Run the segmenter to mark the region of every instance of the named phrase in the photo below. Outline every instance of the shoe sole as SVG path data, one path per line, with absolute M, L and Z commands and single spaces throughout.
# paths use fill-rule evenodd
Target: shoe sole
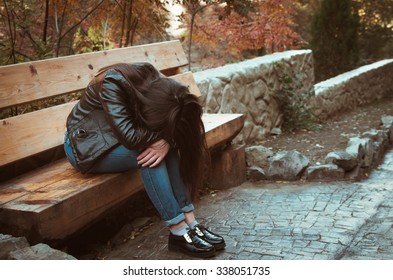
M 168 246 L 168 250 L 172 252 L 179 252 L 185 254 L 189 256 L 200 258 L 207 258 L 214 257 L 216 252 L 214 251 L 208 252 L 196 253 L 190 252 L 180 247 L 178 247 L 174 245 L 169 244 Z
M 213 245 L 216 251 L 220 251 L 224 249 L 226 246 L 226 244 L 225 243 L 221 243 L 223 244 Z

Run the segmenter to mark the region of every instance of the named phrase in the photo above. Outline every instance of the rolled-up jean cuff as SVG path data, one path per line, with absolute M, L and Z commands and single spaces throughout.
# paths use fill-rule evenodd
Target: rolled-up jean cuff
M 164 221 L 166 226 L 170 226 L 175 225 L 185 220 L 185 215 L 182 213 L 180 214 L 174 218 L 173 218 L 170 220 L 168 220 Z
M 194 210 L 195 209 L 193 204 L 192 203 L 188 205 L 187 205 L 182 208 L 183 213 L 180 214 L 174 218 L 173 218 L 170 220 L 165 221 L 166 226 L 176 225 L 177 224 L 185 220 L 185 215 L 183 214 Z
M 193 204 L 191 204 L 184 206 L 182 209 L 182 211 L 186 213 L 194 210 L 195 209 Z

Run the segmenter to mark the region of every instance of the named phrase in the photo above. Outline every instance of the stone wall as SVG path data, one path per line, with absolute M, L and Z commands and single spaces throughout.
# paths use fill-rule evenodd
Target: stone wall
M 202 101 L 206 113 L 241 113 L 246 116 L 245 127 L 234 142 L 250 144 L 262 140 L 271 133 L 272 129 L 281 127 L 283 120 L 283 114 L 277 99 L 277 93 L 285 87 L 293 89 L 294 94 L 310 93 L 310 105 L 313 109 L 314 114 L 321 119 L 325 119 L 339 112 L 350 110 L 359 105 L 366 104 L 393 93 L 393 59 L 384 60 L 368 65 L 359 68 L 314 85 L 314 74 L 312 53 L 309 49 L 276 53 L 238 63 L 194 73 L 194 76 L 202 94 Z M 291 85 L 283 85 L 290 80 Z
M 379 99 L 385 96 L 393 93 L 393 59 L 384 60 L 368 65 L 359 68 L 314 85 L 315 96 L 311 99 L 310 103 L 313 108 L 314 113 L 321 119 L 325 119 L 339 112 L 348 111 L 359 105 L 366 104 Z
M 281 126 L 283 118 L 279 105 L 275 97 L 276 93 L 282 89 L 283 85 L 282 80 L 284 72 L 289 81 L 296 81 L 292 87 L 296 93 L 307 92 L 313 91 L 314 81 L 312 53 L 310 50 L 300 50 L 298 51 L 288 51 L 251 59 L 240 63 L 227 65 L 217 68 L 194 73 L 194 76 L 203 96 L 204 109 L 206 113 L 243 113 L 246 117 L 245 126 L 240 134 L 235 140 L 235 142 L 254 143 L 265 138 L 270 133 L 272 129 Z

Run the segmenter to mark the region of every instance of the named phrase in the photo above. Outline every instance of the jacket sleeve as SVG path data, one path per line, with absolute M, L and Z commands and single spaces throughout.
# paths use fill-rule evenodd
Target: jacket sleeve
M 106 76 L 103 80 L 101 91 L 99 95 L 100 102 L 107 117 L 107 120 L 116 136 L 121 144 L 130 149 L 140 149 L 148 146 L 159 138 L 157 133 L 152 131 L 147 128 L 138 126 L 135 121 L 135 113 L 133 110 L 131 97 L 133 94 L 128 94 L 127 91 L 133 90 L 133 89 L 124 78 L 121 74 L 113 70 L 108 72 Z

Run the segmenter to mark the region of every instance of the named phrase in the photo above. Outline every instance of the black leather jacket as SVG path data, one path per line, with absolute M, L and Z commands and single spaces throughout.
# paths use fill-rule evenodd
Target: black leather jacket
M 88 171 L 96 161 L 100 157 L 111 149 L 121 144 L 130 149 L 136 149 L 141 150 L 159 138 L 158 134 L 138 124 L 136 113 L 135 91 L 144 86 L 151 79 L 156 79 L 160 77 L 159 73 L 151 64 L 145 63 L 131 64 L 137 71 L 134 77 L 127 77 L 133 82 L 131 85 L 121 73 L 114 69 L 108 69 L 97 74 L 89 84 L 85 90 L 84 94 L 80 100 L 75 106 L 67 118 L 67 131 L 76 162 L 77 168 L 84 173 Z

